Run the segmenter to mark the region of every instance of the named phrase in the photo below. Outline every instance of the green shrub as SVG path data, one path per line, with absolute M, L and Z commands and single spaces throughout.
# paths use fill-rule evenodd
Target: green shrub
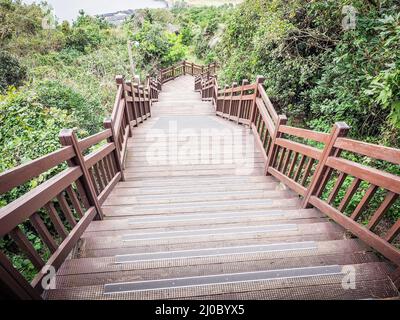
M 0 92 L 4 92 L 9 86 L 17 86 L 21 85 L 27 74 L 27 71 L 25 67 L 20 65 L 20 62 L 14 57 L 7 52 L 3 51 L 0 51 Z

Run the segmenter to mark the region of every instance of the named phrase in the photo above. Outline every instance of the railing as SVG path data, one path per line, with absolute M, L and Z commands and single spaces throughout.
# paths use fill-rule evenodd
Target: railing
M 193 76 L 202 75 L 206 73 L 215 74 L 217 69 L 218 69 L 218 65 L 215 63 L 210 64 L 205 66 L 192 63 L 185 61 L 183 61 L 170 67 L 165 69 L 160 70 L 159 75 L 160 81 L 163 83 L 167 82 L 176 78 L 183 75 L 191 75 Z
M 79 140 L 73 130 L 64 130 L 59 134 L 62 148 L 50 154 L 0 174 L 0 193 L 3 194 L 21 186 L 44 173 L 66 163 L 68 167 L 30 191 L 4 207 L 0 209 L 0 238 L 10 237 L 16 246 L 29 260 L 35 268 L 37 273 L 31 284 L 16 270 L 5 253 L 0 252 L 0 297 L 27 299 L 40 299 L 44 287 L 42 281 L 49 271 L 58 269 L 75 246 L 91 221 L 103 218 L 101 206 L 119 180 L 124 180 L 123 168 L 124 168 L 128 137 L 132 136 L 132 126 L 137 126 L 151 116 L 151 102 L 157 100 L 161 84 L 157 79 L 148 79 L 145 87 L 129 82 L 125 82 L 122 76 L 117 76 L 117 93 L 111 118 L 104 120 L 105 130 L 87 138 Z M 37 234 L 48 251 L 46 260 L 42 251 L 37 250 L 29 237 L 22 231 L 26 229 Z M 99 145 L 95 151 L 88 152 L 89 148 Z
M 266 93 L 263 86 L 264 79 L 259 75 L 255 84 L 249 84 L 245 79 L 239 87 L 235 82 L 231 87 L 219 88 L 216 78 L 204 75 L 195 79 L 197 85 L 201 84 L 202 99 L 212 99 L 217 116 L 250 126 L 265 159 L 265 173 L 275 177 L 303 197 L 303 207 L 314 206 L 397 265 L 400 266 L 400 251 L 394 242 L 400 231 L 400 218 L 395 221 L 388 217 L 388 212 L 395 207 L 400 194 L 400 176 L 346 159 L 345 154 L 349 154 L 367 157 L 371 160 L 379 160 L 400 166 L 400 150 L 345 138 L 350 128 L 344 123 L 335 123 L 330 134 L 293 127 L 286 125 L 287 120 L 284 115 L 278 115 Z M 379 193 L 383 198 L 376 207 L 371 206 L 372 200 Z M 354 208 L 348 207 L 351 201 L 357 201 L 356 196 L 361 199 Z M 377 228 L 381 221 L 384 226 Z

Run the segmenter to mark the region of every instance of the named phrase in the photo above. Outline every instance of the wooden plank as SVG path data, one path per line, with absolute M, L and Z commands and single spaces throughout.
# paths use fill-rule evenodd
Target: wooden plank
M 327 166 L 334 168 L 340 172 L 344 172 L 357 178 L 383 188 L 391 191 L 395 193 L 400 194 L 400 177 L 374 168 L 365 166 L 345 159 L 339 158 L 329 157 L 326 162 Z
M 275 142 L 276 144 L 280 146 L 302 154 L 313 159 L 318 160 L 320 159 L 322 152 L 322 151 L 316 148 L 299 143 L 295 142 L 285 139 L 281 138 L 277 138 Z
M 40 300 L 42 299 L 38 292 L 34 290 L 27 280 L 17 271 L 11 263 L 8 258 L 4 253 L 0 251 L 0 284 L 3 283 L 5 289 L 0 288 L 1 291 L 6 291 L 6 299 L 20 299 L 27 300 L 31 299 L 36 300 Z
M 45 205 L 52 199 L 54 198 L 68 186 L 78 179 L 83 174 L 79 166 L 67 169 L 48 180 L 36 188 L 27 193 L 3 208 L 0 208 L 0 237 L 1 237 L 10 232 L 17 225 L 29 218 L 32 214 Z
M 102 147 L 94 152 L 84 157 L 85 165 L 86 163 L 86 168 L 88 169 L 92 167 L 101 160 L 113 151 L 114 151 L 115 147 L 114 143 L 108 143 Z
M 262 83 L 261 83 L 259 84 L 258 85 L 258 91 L 268 111 L 271 116 L 274 123 L 277 123 L 278 119 L 278 115 L 269 98 L 265 91 L 265 90 Z
M 368 143 L 351 139 L 345 138 L 338 138 L 334 146 L 341 149 L 367 156 L 372 158 L 390 162 L 396 164 L 400 164 L 400 150 L 398 149 Z
M 80 147 L 82 151 L 84 151 L 94 145 L 110 137 L 111 137 L 112 133 L 110 129 L 106 129 L 96 134 L 81 140 L 79 140 L 79 147 Z
M 280 132 L 290 135 L 302 138 L 319 142 L 323 143 L 327 143 L 330 137 L 330 135 L 325 133 L 318 132 L 290 126 L 282 125 L 279 129 Z
M 275 129 L 275 125 L 272 119 L 269 115 L 264 108 L 264 106 L 262 100 L 259 98 L 256 99 L 256 104 L 260 113 L 260 114 L 266 125 L 268 131 L 271 136 L 274 134 Z
M 0 194 L 5 193 L 13 188 L 21 185 L 33 178 L 36 177 L 50 169 L 58 165 L 63 162 L 68 160 L 75 156 L 74 148 L 70 147 L 65 147 L 49 154 L 27 163 L 1 173 L 0 174 Z

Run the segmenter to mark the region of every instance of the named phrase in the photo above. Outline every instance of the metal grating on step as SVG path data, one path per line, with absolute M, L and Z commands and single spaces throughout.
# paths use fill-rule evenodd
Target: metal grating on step
M 270 280 L 292 278 L 315 277 L 342 274 L 342 267 L 338 265 L 333 265 L 331 266 L 322 266 L 301 268 L 261 271 L 229 274 L 225 274 L 204 276 L 192 277 L 145 281 L 121 283 L 107 284 L 104 287 L 104 294 L 109 294 L 127 292 L 132 292 L 156 290 L 175 288 L 191 287 L 233 283 L 242 282 L 247 282 L 266 281 Z
M 241 218 L 264 217 L 272 217 L 283 216 L 286 214 L 282 211 L 270 211 L 268 212 L 264 211 L 258 212 L 251 212 L 247 213 L 239 212 L 230 212 L 214 214 L 196 214 L 180 215 L 170 216 L 150 217 L 134 218 L 128 219 L 128 224 L 132 225 L 134 224 L 148 222 L 176 222 L 181 221 L 204 220 L 216 219 L 231 218 Z
M 297 224 L 274 224 L 276 225 L 254 226 L 245 227 L 227 228 L 201 229 L 188 230 L 172 231 L 152 233 L 144 233 L 130 234 L 122 235 L 121 239 L 124 241 L 149 240 L 162 239 L 175 238 L 190 237 L 206 235 L 234 234 L 241 233 L 248 233 L 269 232 L 292 231 L 297 231 L 298 229 Z
M 282 243 L 262 245 L 255 245 L 231 247 L 211 248 L 191 250 L 171 251 L 163 252 L 145 253 L 135 254 L 119 255 L 115 256 L 115 263 L 120 264 L 131 263 L 141 261 L 141 262 L 145 261 L 164 260 L 188 258 L 208 257 L 217 256 L 234 255 L 245 254 L 260 253 L 305 250 L 315 250 L 318 248 L 316 243 L 312 241 L 305 242 L 287 243 Z

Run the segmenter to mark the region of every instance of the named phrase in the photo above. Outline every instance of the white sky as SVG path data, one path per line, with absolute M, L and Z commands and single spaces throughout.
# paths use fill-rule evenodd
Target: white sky
M 166 7 L 163 2 L 151 0 L 46 0 L 54 9 L 56 15 L 60 22 L 64 20 L 72 21 L 76 19 L 80 9 L 83 9 L 87 13 L 91 15 L 116 12 L 122 10 L 144 8 L 153 8 Z M 23 0 L 24 3 L 40 3 L 40 0 Z

